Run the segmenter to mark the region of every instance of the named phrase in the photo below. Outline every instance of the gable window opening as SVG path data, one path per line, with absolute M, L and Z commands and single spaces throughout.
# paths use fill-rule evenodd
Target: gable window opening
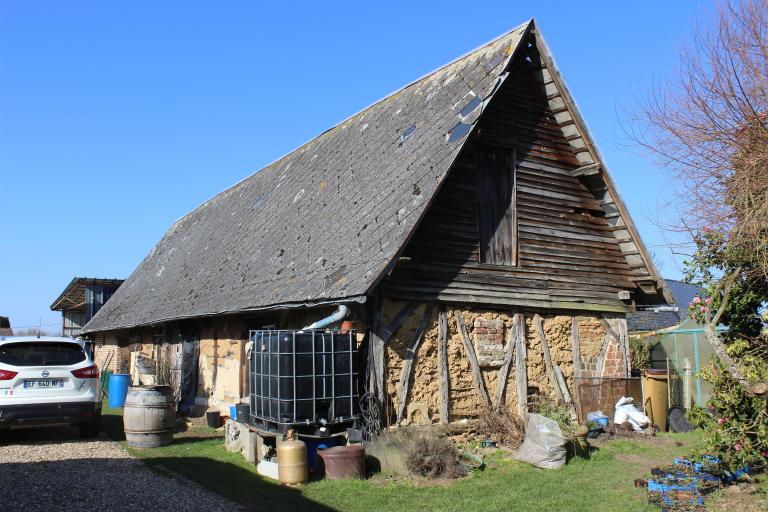
M 476 151 L 476 179 L 477 211 L 479 238 L 479 263 L 503 266 L 518 266 L 518 236 L 516 206 L 516 168 L 515 151 L 512 149 L 479 145 Z

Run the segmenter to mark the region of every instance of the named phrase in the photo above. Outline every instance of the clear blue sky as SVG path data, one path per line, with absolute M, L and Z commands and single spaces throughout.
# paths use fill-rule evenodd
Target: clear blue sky
M 127 277 L 174 221 L 207 199 L 381 97 L 530 18 L 535 17 L 603 153 L 644 240 L 662 263 L 663 274 L 676 278 L 680 272 L 655 224 L 658 206 L 673 187 L 637 148 L 628 146 L 621 131 L 627 115 L 654 78 L 663 79 L 675 65 L 677 49 L 709 2 L 448 2 L 306 2 L 154 2 L 7 1 L 0 3 L 0 315 L 9 315 L 14 326 L 58 324 L 60 316 L 47 308 L 74 276 Z

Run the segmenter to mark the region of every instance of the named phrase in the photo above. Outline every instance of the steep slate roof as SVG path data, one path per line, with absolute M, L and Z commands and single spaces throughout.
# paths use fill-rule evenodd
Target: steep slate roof
M 526 33 L 535 29 L 532 20 L 379 101 L 210 200 L 176 222 L 111 299 L 84 328 L 83 332 L 133 327 L 176 319 L 269 308 L 364 300 L 365 294 L 378 282 L 413 232 L 483 109 L 508 74 L 505 69 Z M 629 225 L 629 231 L 618 232 L 631 244 L 632 257 L 643 260 L 635 266 L 643 279 L 660 280 L 616 194 L 603 201 L 610 206 L 619 204 L 618 226 Z M 590 164 L 599 158 L 580 123 L 578 134 L 570 142 L 590 150 L 583 162 Z

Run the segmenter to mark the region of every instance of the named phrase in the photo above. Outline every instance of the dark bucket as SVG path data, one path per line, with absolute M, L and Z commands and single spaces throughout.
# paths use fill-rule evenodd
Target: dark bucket
M 220 411 L 207 411 L 206 414 L 207 423 L 209 427 L 214 428 L 218 428 L 220 425 Z
M 237 420 L 238 422 L 246 424 L 250 423 L 250 404 L 238 404 L 236 407 Z

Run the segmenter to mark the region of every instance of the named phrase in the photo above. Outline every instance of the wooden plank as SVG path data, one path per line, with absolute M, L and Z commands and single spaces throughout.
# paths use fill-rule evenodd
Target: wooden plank
M 458 304 L 473 304 L 486 306 L 499 305 L 507 308 L 516 306 L 542 309 L 559 309 L 576 311 L 603 312 L 628 313 L 633 311 L 632 307 L 624 305 L 615 305 L 607 303 L 568 301 L 531 300 L 519 297 L 509 298 L 499 298 L 491 296 L 487 296 L 469 291 L 453 291 L 437 288 L 429 290 L 413 291 L 405 291 L 396 287 L 390 288 L 386 286 L 383 290 L 387 297 L 411 300 L 435 300 Z
M 523 315 L 518 313 L 514 315 L 513 324 L 508 337 L 505 349 L 505 357 L 499 372 L 498 381 L 494 399 L 494 407 L 499 408 L 503 405 L 502 403 L 507 384 L 509 372 L 514 358 L 515 350 L 515 334 L 519 324 L 523 321 Z
M 564 403 L 569 406 L 575 409 L 571 396 L 566 383 L 561 369 L 558 365 L 554 365 L 554 369 L 555 377 L 562 394 Z
M 598 174 L 600 173 L 600 166 L 599 162 L 594 164 L 591 164 L 580 167 L 574 170 L 573 173 L 574 176 L 586 176 Z
M 562 402 L 564 401 L 563 393 L 557 381 L 552 362 L 548 344 L 544 333 L 542 320 L 539 314 L 535 314 L 534 317 L 533 322 L 538 334 L 539 339 L 541 344 L 548 378 L 556 393 L 558 399 Z
M 464 346 L 473 376 L 473 382 L 475 389 L 480 397 L 483 404 L 488 407 L 490 406 L 490 401 L 474 348 L 469 335 L 462 315 L 460 311 L 454 309 L 458 330 L 461 335 Z
M 412 369 L 417 352 L 425 333 L 428 321 L 431 317 L 433 308 L 430 304 L 425 310 L 414 333 L 414 338 L 406 350 L 400 375 L 398 395 L 397 424 L 402 423 L 410 387 Z
M 439 367 L 440 405 L 440 419 L 442 424 L 449 424 L 449 405 L 450 381 L 448 371 L 448 348 L 447 344 L 448 336 L 448 324 L 447 313 L 444 306 L 442 306 L 439 315 L 438 363 Z
M 387 325 L 382 327 L 379 331 L 379 336 L 384 341 L 385 345 L 402 325 L 406 319 L 410 317 L 417 308 L 418 304 L 413 302 L 409 302 L 399 311 Z
M 618 342 L 620 337 L 617 332 L 609 322 L 607 318 L 601 314 L 600 321 L 603 327 L 607 332 L 612 337 Z
M 517 390 L 518 414 L 523 416 L 528 412 L 527 391 L 528 386 L 527 375 L 527 353 L 525 335 L 525 323 L 523 314 L 519 314 L 520 322 L 516 323 L 513 330 L 515 345 L 516 386 Z
M 609 333 L 606 333 L 604 339 L 598 358 L 595 377 L 598 378 L 602 378 L 602 374 L 603 372 L 605 359 L 607 351 L 610 341 L 611 337 Z

